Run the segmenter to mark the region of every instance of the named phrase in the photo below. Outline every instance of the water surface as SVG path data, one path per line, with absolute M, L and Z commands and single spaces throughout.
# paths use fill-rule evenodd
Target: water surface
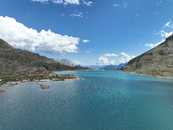
M 120 72 L 110 71 L 89 71 L 87 72 L 78 71 L 74 72 L 68 72 L 79 76 L 82 80 L 70 81 L 49 82 L 50 89 L 46 90 L 41 90 L 37 84 L 33 83 L 27 83 L 8 88 L 5 93 L 0 93 L 0 130 L 173 130 L 173 82 L 168 80 L 163 80 L 145 76 L 132 75 Z

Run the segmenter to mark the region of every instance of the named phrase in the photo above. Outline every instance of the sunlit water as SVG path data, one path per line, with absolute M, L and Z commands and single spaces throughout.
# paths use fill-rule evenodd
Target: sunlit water
M 32 83 L 27 83 L 13 87 L 7 88 L 5 93 L 0 93 L 0 130 L 173 130 L 173 83 L 172 81 L 157 79 L 150 77 L 146 77 L 135 75 L 126 74 L 121 72 L 109 71 L 94 71 L 84 72 L 80 71 L 78 72 L 68 72 L 79 76 L 82 80 L 70 81 L 49 82 L 50 88 L 51 89 L 45 90 L 40 89 L 39 85 Z

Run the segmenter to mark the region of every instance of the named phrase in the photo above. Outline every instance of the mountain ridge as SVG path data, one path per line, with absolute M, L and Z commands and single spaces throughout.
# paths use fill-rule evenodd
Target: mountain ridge
M 44 56 L 40 56 L 39 54 L 33 53 L 25 50 L 17 49 L 11 46 L 5 41 L 1 39 L 0 40 L 0 79 L 2 79 L 5 77 L 15 77 L 17 78 L 22 76 L 25 80 L 25 77 L 34 77 L 47 78 L 52 71 L 65 70 L 66 70 L 85 69 L 79 66 L 73 66 L 65 65 L 59 62 L 52 59 L 48 58 Z
M 129 61 L 127 65 L 123 68 L 124 71 L 129 72 L 133 72 L 137 73 L 150 75 L 157 76 L 169 77 L 173 77 L 173 35 L 169 36 L 164 42 L 148 51 L 140 55 Z

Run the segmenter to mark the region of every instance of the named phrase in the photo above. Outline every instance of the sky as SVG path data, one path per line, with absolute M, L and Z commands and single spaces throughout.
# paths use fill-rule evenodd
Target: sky
M 164 41 L 168 36 L 172 35 L 173 29 L 173 0 L 0 0 L 0 38 L 4 39 L 11 45 L 17 48 L 27 50 L 56 59 L 68 59 L 77 64 L 86 65 L 107 65 L 111 64 L 114 65 L 127 62 L 134 57 L 154 47 Z

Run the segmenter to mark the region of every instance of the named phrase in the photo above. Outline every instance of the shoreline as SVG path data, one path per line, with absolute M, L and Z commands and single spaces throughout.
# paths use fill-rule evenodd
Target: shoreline
M 80 78 L 76 76 L 68 74 L 64 75 L 59 75 L 55 73 L 50 73 L 49 75 L 39 76 L 41 75 L 34 76 L 26 77 L 20 78 L 22 77 L 16 77 L 13 79 L 9 79 L 11 78 L 7 79 L 5 76 L 4 81 L 2 76 L 0 79 L 0 88 L 5 88 L 18 85 L 24 83 L 31 82 L 35 82 L 39 84 L 39 83 L 43 83 L 51 81 L 61 81 L 76 80 L 80 80 Z M 33 78 L 35 77 L 37 78 Z M 40 86 L 42 86 L 41 84 Z
M 156 75 L 144 74 L 136 72 L 124 71 L 123 72 L 131 74 L 133 74 L 141 76 L 145 76 L 159 79 L 168 80 L 173 80 L 173 77 L 171 76 L 162 76 Z
M 28 80 L 22 81 L 10 81 L 0 85 L 0 94 L 3 93 L 5 93 L 7 88 L 14 87 L 18 85 L 24 84 L 27 83 L 33 83 L 39 86 L 41 90 L 47 90 L 52 86 L 49 86 L 48 82 L 64 81 L 68 81 L 79 80 L 81 79 L 77 77 L 75 78 L 68 79 L 70 78 L 62 80 L 56 80 L 44 79 L 40 80 L 28 81 L 30 80 L 26 81 Z

